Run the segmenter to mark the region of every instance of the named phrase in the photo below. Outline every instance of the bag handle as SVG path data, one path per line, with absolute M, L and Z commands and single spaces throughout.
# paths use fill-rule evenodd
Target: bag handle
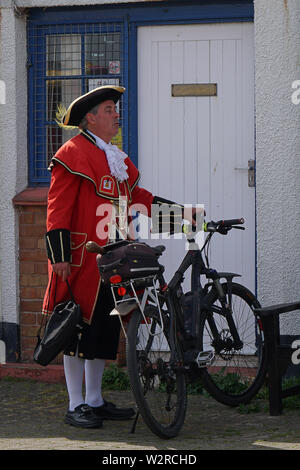
M 49 310 L 50 298 L 50 294 L 52 285 L 53 277 L 54 272 L 52 270 L 51 277 L 48 292 L 48 296 L 47 311 Z M 42 321 L 38 330 L 37 335 L 38 339 L 40 339 L 40 334 L 43 326 L 45 330 L 47 324 L 47 320 L 44 325 L 43 324 L 44 322 L 44 317 L 46 317 L 46 313 L 45 315 L 43 315 Z M 76 303 L 69 283 L 67 279 L 66 281 L 71 298 L 71 300 L 75 303 Z M 56 296 L 56 292 L 57 282 L 56 280 L 55 289 L 55 298 Z
M 74 298 L 73 293 L 72 291 L 69 283 L 67 279 L 66 281 L 69 291 L 71 298 L 71 300 L 75 303 L 76 303 Z

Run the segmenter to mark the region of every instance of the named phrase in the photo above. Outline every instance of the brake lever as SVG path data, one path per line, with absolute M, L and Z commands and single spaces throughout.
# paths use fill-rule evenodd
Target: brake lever
M 225 227 L 219 226 L 216 231 L 221 234 L 224 235 L 228 235 L 226 234 L 230 231 L 232 227 Z
M 232 228 L 241 230 L 245 230 L 245 227 L 235 226 L 230 227 Z

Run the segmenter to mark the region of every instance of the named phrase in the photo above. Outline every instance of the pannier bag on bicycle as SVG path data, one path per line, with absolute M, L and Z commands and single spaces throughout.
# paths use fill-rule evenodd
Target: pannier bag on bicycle
M 137 242 L 129 242 L 125 244 L 121 244 L 117 243 L 111 245 L 111 249 L 101 256 L 97 254 L 97 264 L 103 282 L 108 284 L 117 281 L 112 281 L 113 276 L 120 276 L 120 282 L 157 274 L 161 271 L 163 271 L 163 266 L 159 264 L 157 254 L 148 244 Z

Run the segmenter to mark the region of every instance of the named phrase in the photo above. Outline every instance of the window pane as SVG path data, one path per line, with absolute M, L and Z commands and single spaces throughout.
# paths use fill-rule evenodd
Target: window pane
M 113 33 L 108 33 L 88 35 L 85 36 L 85 72 L 89 75 L 96 75 L 119 74 L 121 73 L 120 68 L 120 51 L 121 47 L 120 38 L 120 33 L 112 32 Z
M 47 35 L 47 76 L 68 75 L 79 75 L 81 72 L 81 35 L 72 34 L 68 34 L 64 35 Z
M 53 121 L 57 119 L 57 113 L 61 107 L 66 110 L 71 102 L 77 98 L 82 94 L 81 89 L 81 79 L 66 79 L 64 80 L 47 80 L 47 112 L 46 116 L 48 121 Z
M 121 81 L 117 78 L 91 78 L 86 80 L 86 90 L 87 92 L 92 90 L 98 87 L 106 85 L 114 85 L 119 86 Z M 120 124 L 119 130 L 117 135 L 112 139 L 112 143 L 122 149 L 123 145 L 122 131 L 123 125 L 122 126 L 123 121 L 122 102 L 122 96 L 121 99 L 116 105 L 116 109 L 120 116 L 119 120 Z
M 65 129 L 61 128 L 56 125 L 47 125 L 47 148 L 46 150 L 47 160 L 44 164 L 47 168 L 55 153 L 56 153 L 63 143 L 70 139 L 74 136 L 78 134 L 79 131 L 78 128 L 74 129 Z

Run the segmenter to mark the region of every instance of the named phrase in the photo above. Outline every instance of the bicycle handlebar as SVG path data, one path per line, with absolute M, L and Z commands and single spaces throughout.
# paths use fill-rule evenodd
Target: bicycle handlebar
M 207 232 L 217 232 L 223 234 L 227 234 L 228 231 L 232 228 L 234 228 L 243 230 L 246 228 L 237 226 L 235 225 L 240 225 L 244 224 L 244 220 L 245 219 L 242 218 L 238 219 L 234 219 L 220 220 L 216 222 L 212 221 L 208 222 L 209 223 L 204 223 L 204 231 Z
M 212 221 L 203 223 L 203 228 L 204 232 L 217 232 L 224 235 L 228 233 L 231 228 L 241 229 L 242 231 L 246 229 L 235 225 L 241 225 L 245 223 L 243 218 L 238 219 L 234 219 L 220 220 L 216 222 Z M 94 253 L 102 255 L 106 252 L 107 246 L 105 247 L 99 246 L 96 242 L 88 241 L 85 246 L 88 252 Z M 183 225 L 182 230 L 185 234 L 196 232 L 197 228 L 190 225 Z
M 201 227 L 199 226 L 193 226 L 192 224 L 186 225 L 185 223 L 182 227 L 182 232 L 188 237 L 188 241 L 193 242 L 195 234 L 201 230 L 208 232 L 212 234 L 217 232 L 225 236 L 232 228 L 236 229 L 245 230 L 245 228 L 239 226 L 244 224 L 244 218 L 240 218 L 238 219 L 226 219 L 220 220 L 216 222 L 213 221 L 207 222 L 204 221 Z
M 216 223 L 223 226 L 228 227 L 235 225 L 239 225 L 244 224 L 244 219 L 242 218 L 238 219 L 234 219 L 222 220 Z

